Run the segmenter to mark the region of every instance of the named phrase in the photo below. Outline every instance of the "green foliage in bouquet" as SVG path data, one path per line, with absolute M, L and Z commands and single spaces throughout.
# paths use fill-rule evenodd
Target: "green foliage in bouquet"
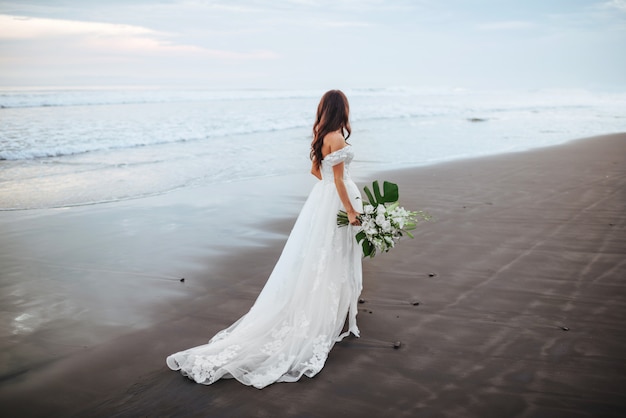
M 374 196 L 366 185 L 364 188 L 364 192 L 369 200 L 368 203 L 375 207 L 380 204 L 393 203 L 399 201 L 399 189 L 397 184 L 386 181 L 383 182 L 383 193 L 381 194 L 378 180 L 377 180 L 372 183 L 372 187 L 374 191 Z
M 362 247 L 364 257 L 374 257 L 377 251 L 388 252 L 404 234 L 413 239 L 413 235 L 409 231 L 415 229 L 418 221 L 417 217 L 426 220 L 430 219 L 429 215 L 421 211 L 409 211 L 399 206 L 399 192 L 397 184 L 384 181 L 382 191 L 378 181 L 374 181 L 371 190 L 366 186 L 364 191 L 369 201 L 363 203 L 364 213 L 358 217 L 362 224 L 360 231 L 355 236 L 356 240 Z M 337 216 L 337 225 L 342 226 L 348 225 L 348 218 L 346 212 L 340 210 Z
M 365 232 L 361 231 L 356 234 L 355 238 L 356 238 L 357 242 L 361 244 L 363 252 L 363 257 L 369 257 L 373 258 L 376 252 L 376 248 L 374 244 L 368 240 Z

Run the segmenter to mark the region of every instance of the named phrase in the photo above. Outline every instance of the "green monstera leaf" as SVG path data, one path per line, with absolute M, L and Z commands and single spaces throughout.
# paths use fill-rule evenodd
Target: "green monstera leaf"
M 393 203 L 398 201 L 399 197 L 399 192 L 397 184 L 385 181 L 384 180 L 383 185 L 382 194 L 380 188 L 378 181 L 374 181 L 372 184 L 373 194 L 367 186 L 364 187 L 364 191 L 368 199 L 368 203 L 374 206 L 378 206 L 380 204 Z
M 367 239 L 365 232 L 361 231 L 357 233 L 355 237 L 357 242 L 361 244 L 363 252 L 363 257 L 369 257 L 373 258 L 376 252 L 375 245 L 370 242 Z

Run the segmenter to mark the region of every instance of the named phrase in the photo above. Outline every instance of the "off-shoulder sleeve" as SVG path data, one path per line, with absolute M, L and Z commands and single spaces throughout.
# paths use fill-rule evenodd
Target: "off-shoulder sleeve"
M 340 149 L 329 154 L 325 157 L 323 161 L 332 166 L 334 166 L 345 161 L 349 155 L 349 146 Z

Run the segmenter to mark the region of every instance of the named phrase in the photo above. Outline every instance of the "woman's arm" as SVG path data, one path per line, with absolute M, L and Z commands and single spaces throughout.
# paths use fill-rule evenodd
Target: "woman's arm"
M 354 208 L 349 198 L 343 177 L 344 171 L 344 163 L 342 162 L 333 166 L 334 180 L 338 195 L 347 213 L 349 222 L 352 225 L 359 225 L 361 224 L 358 218 L 359 213 Z M 342 134 L 338 132 L 334 132 L 327 135 L 324 139 L 324 145 L 328 151 L 327 155 L 330 153 L 340 150 L 346 146 L 345 140 Z
M 346 187 L 344 181 L 343 177 L 344 169 L 344 164 L 343 162 L 333 166 L 334 180 L 337 191 L 340 199 L 345 209 L 348 216 L 349 224 L 357 226 L 361 224 L 358 218 L 359 213 L 354 209 L 348 195 Z
M 322 180 L 321 171 L 320 173 L 320 168 L 316 163 L 315 157 L 312 162 L 311 174 L 313 175 L 320 180 Z

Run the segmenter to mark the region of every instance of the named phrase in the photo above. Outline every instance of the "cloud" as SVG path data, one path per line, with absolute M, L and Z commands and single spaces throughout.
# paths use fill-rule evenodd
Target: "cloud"
M 368 27 L 372 26 L 372 24 L 367 22 L 355 21 L 324 21 L 322 22 L 317 22 L 322 26 L 332 27 L 336 28 L 359 27 Z
M 98 36 L 127 37 L 133 37 L 149 35 L 157 35 L 157 32 L 141 27 L 128 25 L 78 21 L 5 15 L 0 15 L 0 40 L 10 40 L 50 38 L 55 37 L 87 35 Z
M 604 6 L 608 8 L 615 9 L 625 12 L 626 12 L 626 0 L 611 0 L 605 3 L 604 2 Z
M 493 22 L 478 24 L 477 26 L 479 30 L 491 31 L 514 30 L 522 30 L 531 28 L 535 26 L 535 24 L 531 22 L 525 21 L 500 21 L 498 22 Z
M 191 55 L 208 58 L 231 60 L 252 59 L 252 60 L 277 58 L 277 54 L 268 50 L 258 50 L 247 52 L 214 49 L 192 45 L 179 44 L 172 41 L 173 34 L 153 30 L 142 26 L 58 19 L 39 18 L 5 15 L 0 15 L 0 40 L 16 41 L 21 40 L 44 43 L 48 45 L 56 40 L 62 43 L 66 47 L 71 46 L 88 50 L 92 53 L 102 52 L 119 54 L 130 53 L 138 53 L 152 55 L 162 54 L 166 56 L 177 55 Z

